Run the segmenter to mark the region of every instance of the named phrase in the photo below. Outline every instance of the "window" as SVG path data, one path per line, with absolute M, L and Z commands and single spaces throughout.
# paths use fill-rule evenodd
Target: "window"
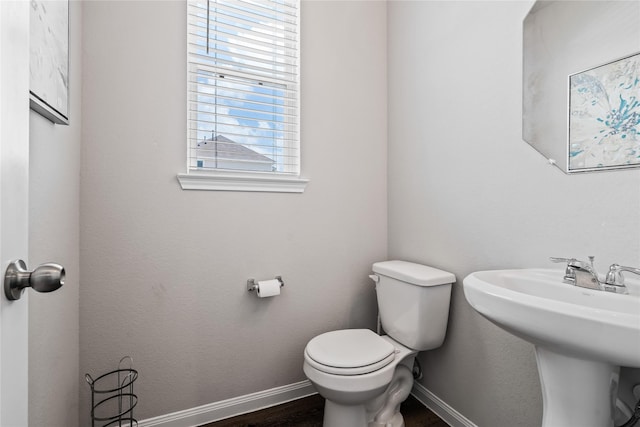
M 223 182 L 224 189 L 267 191 L 288 191 L 301 184 L 303 190 L 306 180 L 300 178 L 299 107 L 299 0 L 189 0 L 188 5 L 188 173 L 178 175 L 182 185 L 194 185 L 200 188 L 208 186 L 207 182 Z M 283 182 L 287 190 L 272 190 L 269 183 Z M 241 187 L 229 188 L 229 182 L 241 180 Z M 257 188 L 252 188 L 251 182 L 257 183 Z

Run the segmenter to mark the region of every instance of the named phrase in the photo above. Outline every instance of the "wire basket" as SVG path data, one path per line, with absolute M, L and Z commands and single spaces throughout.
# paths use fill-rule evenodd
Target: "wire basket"
M 133 367 L 133 359 L 129 356 L 125 356 L 120 361 L 117 369 L 106 373 L 94 379 L 87 373 L 85 378 L 91 388 L 91 427 L 123 426 L 138 427 L 138 421 L 134 418 L 133 411 L 138 402 L 137 396 L 132 388 L 139 374 Z M 123 367 L 128 363 L 128 367 Z

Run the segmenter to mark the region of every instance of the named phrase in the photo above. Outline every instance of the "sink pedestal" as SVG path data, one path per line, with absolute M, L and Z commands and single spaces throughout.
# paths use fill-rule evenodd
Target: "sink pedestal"
M 536 356 L 543 396 L 543 420 L 542 427 L 565 427 L 569 426 L 592 427 L 613 427 L 613 421 L 619 374 L 619 368 L 606 363 L 586 360 L 558 353 L 541 346 L 536 346 Z

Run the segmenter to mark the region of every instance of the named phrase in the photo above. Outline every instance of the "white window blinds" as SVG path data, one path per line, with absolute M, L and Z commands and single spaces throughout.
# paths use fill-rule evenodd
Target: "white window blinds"
M 189 0 L 188 5 L 188 161 L 190 170 L 229 170 L 299 175 L 299 0 Z

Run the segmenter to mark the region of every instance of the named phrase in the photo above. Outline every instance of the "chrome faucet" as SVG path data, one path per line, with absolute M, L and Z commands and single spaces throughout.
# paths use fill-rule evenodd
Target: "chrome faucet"
M 566 283 L 581 287 L 598 290 L 603 290 L 596 271 L 593 264 L 594 258 L 593 256 L 589 256 L 589 262 L 581 261 L 574 258 L 558 258 L 552 257 L 549 259 L 553 262 L 566 262 L 567 264 L 563 280 Z
M 604 283 L 600 282 L 599 277 L 594 266 L 594 257 L 589 255 L 589 262 L 581 261 L 574 258 L 560 258 L 550 257 L 551 262 L 566 262 L 567 264 L 563 281 L 566 283 L 581 287 L 597 290 L 601 290 L 614 293 L 629 294 L 624 281 L 623 271 L 631 272 L 640 276 L 640 268 L 622 266 L 617 264 L 611 265 L 605 279 Z

